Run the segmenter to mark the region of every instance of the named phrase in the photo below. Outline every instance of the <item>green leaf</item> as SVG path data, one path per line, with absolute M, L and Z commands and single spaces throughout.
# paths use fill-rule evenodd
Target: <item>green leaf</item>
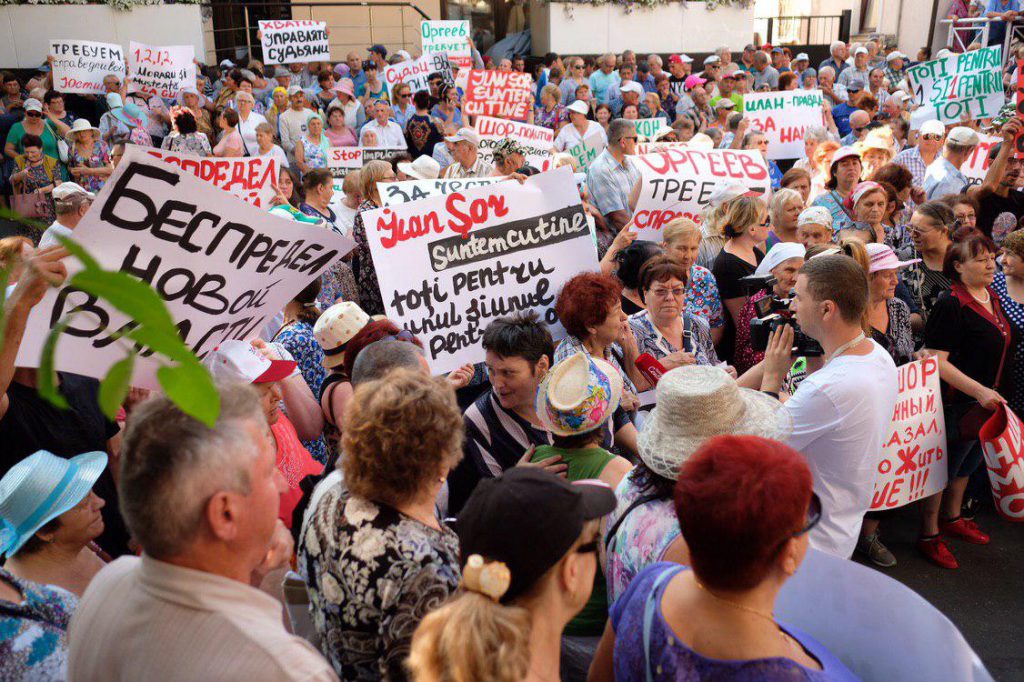
M 129 391 L 135 358 L 134 354 L 130 354 L 110 367 L 106 376 L 102 381 L 99 388 L 99 403 L 103 412 L 110 420 L 114 420 Z
M 71 238 L 58 235 L 57 238 L 61 245 L 63 246 L 84 265 L 86 269 L 95 270 L 102 270 L 102 268 L 96 260 L 77 242 Z
M 51 329 L 44 343 L 38 371 L 38 392 L 43 399 L 60 409 L 68 409 L 69 405 L 64 397 L 59 391 L 56 372 L 54 365 L 54 360 L 57 343 L 60 337 L 69 326 L 71 321 L 70 317 L 62 320 Z
M 211 428 L 215 425 L 220 409 L 220 399 L 211 375 L 203 365 L 195 359 L 172 367 L 166 366 L 157 369 L 158 381 L 168 397 L 184 412 Z
M 122 272 L 86 269 L 77 273 L 70 279 L 68 284 L 107 302 L 142 325 L 160 330 L 177 330 L 163 299 L 146 283 Z
M 157 353 L 165 356 L 172 360 L 179 362 L 187 362 L 191 360 L 195 360 L 195 356 L 189 347 L 185 345 L 177 331 L 173 328 L 171 333 L 149 327 L 137 327 L 126 332 L 125 336 L 141 346 L 147 347 Z

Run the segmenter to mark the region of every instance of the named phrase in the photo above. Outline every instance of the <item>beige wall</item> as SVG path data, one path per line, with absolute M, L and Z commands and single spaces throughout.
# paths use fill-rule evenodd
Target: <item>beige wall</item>
M 334 61 L 343 60 L 349 51 L 354 50 L 365 56 L 367 47 L 379 42 L 392 51 L 404 49 L 416 55 L 420 50 L 420 23 L 422 18 L 413 8 L 400 6 L 348 7 L 313 7 L 293 7 L 292 18 L 326 21 L 330 34 L 332 57 Z M 415 4 L 432 19 L 441 19 L 440 0 L 413 0 Z

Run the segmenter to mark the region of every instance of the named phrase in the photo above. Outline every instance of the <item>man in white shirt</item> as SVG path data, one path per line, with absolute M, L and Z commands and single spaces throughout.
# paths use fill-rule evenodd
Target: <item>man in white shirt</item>
M 864 514 L 869 511 L 885 429 L 890 424 L 897 398 L 897 370 L 887 351 L 862 333 L 861 322 L 868 300 L 868 281 L 863 269 L 845 254 L 813 257 L 804 264 L 796 283 L 792 307 L 801 330 L 824 348 L 825 366 L 808 376 L 785 404 L 784 414 L 792 427 L 787 443 L 805 455 L 814 477 L 814 490 L 822 500 L 823 514 L 821 523 L 810 533 L 810 543 L 814 548 L 845 558 L 851 557 L 857 544 Z M 791 352 L 794 332 L 788 325 L 772 335 L 764 362 L 740 378 L 741 385 L 756 387 L 756 374 L 762 369 L 760 390 L 777 395 L 792 363 Z
M 51 191 L 55 206 L 56 220 L 44 231 L 39 243 L 38 249 L 59 245 L 58 237 L 70 238 L 74 229 L 85 215 L 91 205 L 95 195 L 74 182 L 63 182 Z
M 941 155 L 928 165 L 925 176 L 923 188 L 928 200 L 937 200 L 949 195 L 961 194 L 966 191 L 969 181 L 960 169 L 970 157 L 981 140 L 974 130 L 965 126 L 957 126 L 948 132 Z
M 480 157 L 478 150 L 480 138 L 477 132 L 470 128 L 461 128 L 453 136 L 445 137 L 445 141 L 452 143 L 451 153 L 454 161 L 444 169 L 441 177 L 448 179 L 458 179 L 488 177 L 493 174 L 494 168 Z
M 376 140 L 376 144 L 363 144 L 369 146 L 389 148 L 403 148 L 407 146 L 402 128 L 389 118 L 391 111 L 390 105 L 384 101 L 376 101 L 373 105 L 373 119 L 365 124 L 360 133 L 360 140 L 364 139 L 368 132 L 372 133 Z
M 305 94 L 301 87 L 294 85 L 287 89 L 291 105 L 288 110 L 281 113 L 278 118 L 278 125 L 280 132 L 281 146 L 289 156 L 293 159 L 295 146 L 307 132 L 307 127 L 310 111 L 307 111 Z

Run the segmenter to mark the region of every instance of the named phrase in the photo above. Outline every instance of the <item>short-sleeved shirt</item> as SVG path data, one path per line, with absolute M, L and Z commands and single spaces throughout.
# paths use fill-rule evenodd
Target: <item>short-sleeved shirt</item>
M 746 297 L 747 292 L 739 280 L 744 277 L 754 274 L 757 267 L 723 249 L 715 259 L 712 270 L 722 301 Z M 723 359 L 731 362 L 733 358 L 736 333 L 736 327 L 731 315 L 725 314 L 725 330 L 719 345 Z M 764 254 L 759 250 L 755 248 L 755 257 L 758 264 L 763 260 Z
M 990 191 L 981 190 L 976 197 L 981 208 L 977 216 L 977 229 L 987 235 L 1000 246 L 1009 233 L 1020 228 L 1021 220 L 1024 215 L 1024 190 L 1013 189 L 1004 197 Z
M 909 170 L 913 177 L 913 185 L 919 187 L 923 187 L 928 166 L 925 162 L 918 147 L 910 147 L 898 153 L 892 162 Z
M 607 148 L 590 165 L 587 175 L 587 185 L 594 203 L 603 216 L 616 211 L 629 211 L 628 197 L 633 187 L 640 179 L 640 172 L 628 156 L 624 156 L 622 162 L 617 161 Z
M 0 600 L 0 680 L 31 680 L 37 682 L 56 682 L 66 680 L 68 651 L 67 628 L 79 600 L 72 593 L 55 586 L 45 586 L 15 576 L 0 568 L 0 578 L 18 589 L 24 598 L 22 602 L 16 603 Z
M 698 365 L 718 365 L 719 361 L 710 332 L 710 327 L 707 321 L 688 312 L 683 312 L 684 332 L 684 345 L 687 344 L 687 333 L 689 338 L 688 348 L 677 348 L 655 327 L 646 309 L 629 317 L 629 323 L 638 347 L 639 354 L 650 354 L 658 360 L 672 353 L 682 350 L 693 354 Z
M 940 154 L 927 168 L 923 187 L 928 200 L 937 200 L 949 195 L 961 194 L 968 185 L 968 180 L 961 170 Z

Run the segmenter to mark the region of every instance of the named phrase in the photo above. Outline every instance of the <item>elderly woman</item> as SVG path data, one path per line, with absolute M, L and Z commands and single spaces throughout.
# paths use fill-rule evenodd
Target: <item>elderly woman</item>
M 165 137 L 161 145 L 162 149 L 177 152 L 186 152 L 205 157 L 213 155 L 213 153 L 208 136 L 198 130 L 196 119 L 193 113 L 190 109 L 174 107 L 171 112 L 172 120 L 172 130 L 169 135 Z
M 83 119 L 77 119 L 68 135 L 70 146 L 68 161 L 68 170 L 73 180 L 90 192 L 98 192 L 113 171 L 109 151 L 106 145 L 98 135 L 99 130 Z
M 406 679 L 406 660 L 413 635 L 422 618 L 442 605 L 457 590 L 460 579 L 459 543 L 456 534 L 438 519 L 435 503 L 449 471 L 460 460 L 463 435 L 462 418 L 449 384 L 409 370 L 396 370 L 385 378 L 358 386 L 348 410 L 342 444 L 346 456 L 340 460 L 345 482 L 337 481 L 324 492 L 310 519 L 300 545 L 299 568 L 307 577 L 312 619 L 327 656 L 341 679 Z
M 815 153 L 819 145 L 832 139 L 825 127 L 821 126 L 810 126 L 804 130 L 804 142 L 805 156 L 795 162 L 794 168 L 805 170 L 812 174 L 822 169 L 815 163 Z
M 960 194 L 958 195 L 950 195 L 942 199 L 952 210 L 955 219 L 959 228 L 977 229 L 977 218 L 980 212 L 980 205 L 974 196 L 966 194 Z
M 799 242 L 807 248 L 817 245 L 831 244 L 833 236 L 832 217 L 828 210 L 822 207 L 812 207 L 803 210 L 799 215 L 797 233 Z
M 93 451 L 67 460 L 46 451 L 39 451 L 15 465 L 0 482 L 0 511 L 4 525 L 14 531 L 4 536 L 0 552 L 6 556 L 5 570 L 17 578 L 39 584 L 62 588 L 80 597 L 92 579 L 110 559 L 92 542 L 103 533 L 104 523 L 100 510 L 106 503 L 91 490 L 107 464 L 107 454 Z
M 534 123 L 539 126 L 546 127 L 557 133 L 568 120 L 565 107 L 561 103 L 561 92 L 559 87 L 555 85 L 547 85 L 541 90 L 540 99 L 540 106 L 536 107 Z
M 805 679 L 854 680 L 854 676 L 836 657 L 809 635 L 793 627 L 779 624 L 772 615 L 779 591 L 799 567 L 808 549 L 808 533 L 821 519 L 821 504 L 812 490 L 812 473 L 800 453 L 783 444 L 755 436 L 720 436 L 705 442 L 681 468 L 675 488 L 674 508 L 693 568 L 666 562 L 653 564 L 640 573 L 611 609 L 610 618 L 591 669 L 590 682 L 644 679 L 657 661 L 658 679 Z
M 652 242 L 641 240 L 632 241 L 636 233 L 624 228 L 615 239 L 602 261 L 602 271 L 606 274 L 614 273 L 623 286 L 621 300 L 622 308 L 626 315 L 631 315 L 646 309 L 639 291 L 640 284 L 639 276 L 640 270 L 646 262 L 655 256 L 664 253 L 661 245 Z
M 764 357 L 764 351 L 753 349 L 751 335 L 751 323 L 758 315 L 759 302 L 772 295 L 785 299 L 789 299 L 796 284 L 797 275 L 805 260 L 806 250 L 802 243 L 782 242 L 770 250 L 753 274 L 759 276 L 771 275 L 775 282 L 771 290 L 764 289 L 751 295 L 741 311 L 737 323 L 734 364 L 738 373 L 742 374 L 761 361 Z
M 640 354 L 649 353 L 667 369 L 693 364 L 704 365 L 717 365 L 719 361 L 712 338 L 709 324 L 706 320 L 687 311 L 685 303 L 689 274 L 688 269 L 668 255 L 660 255 L 649 260 L 640 271 L 639 282 L 639 292 L 646 306 L 645 310 L 630 316 L 629 321 Z
M 295 165 L 302 175 L 314 169 L 327 168 L 327 155 L 330 144 L 327 137 L 323 133 L 323 121 L 316 112 L 310 111 L 307 120 L 307 130 L 295 146 Z
M 355 272 L 360 293 L 360 307 L 369 315 L 381 315 L 385 312 L 377 278 L 375 266 L 369 249 L 367 237 L 367 227 L 364 223 L 364 213 L 380 207 L 382 203 L 377 186 L 378 182 L 390 182 L 395 180 L 395 173 L 387 161 L 375 160 L 366 163 L 360 172 L 362 203 L 355 218 L 351 235 L 356 245 L 352 261 L 353 272 Z
M 268 123 L 274 128 L 276 137 L 280 137 L 279 123 L 278 119 L 281 114 L 290 108 L 288 93 L 286 87 L 275 87 L 271 96 L 271 104 L 264 115 Z
M 198 132 L 206 136 L 209 142 L 214 141 L 214 125 L 211 113 L 204 105 L 206 98 L 200 95 L 199 91 L 194 88 L 184 88 L 180 94 L 182 105 L 192 113 Z M 172 119 L 175 117 L 172 112 Z
M 766 246 L 769 251 L 778 244 L 784 242 L 798 242 L 798 218 L 804 207 L 803 197 L 796 190 L 783 188 L 774 193 L 768 205 L 771 227 L 766 242 Z
M 333 105 L 327 108 L 327 115 L 328 127 L 324 132 L 331 147 L 349 147 L 357 145 L 356 132 L 347 125 L 344 111 L 342 107 L 337 105 Z
M 970 232 L 950 245 L 944 261 L 944 274 L 952 281 L 951 290 L 939 295 L 928 319 L 924 335 L 926 348 L 937 353 L 946 402 L 949 483 L 943 493 L 926 499 L 918 548 L 932 562 L 945 568 L 958 568 L 958 562 L 938 534 L 976 544 L 989 544 L 990 538 L 974 522 L 962 518 L 961 511 L 969 477 L 981 463 L 982 452 L 978 434 L 979 428 L 1005 399 L 1000 392 L 1013 384 L 1010 372 L 1015 344 L 1012 327 L 1003 312 L 999 298 L 991 288 L 996 269 L 996 246 L 988 237 L 976 232 Z
M 876 171 L 892 161 L 895 154 L 891 141 L 891 137 L 888 139 L 872 130 L 859 144 L 863 167 L 862 178 L 867 179 L 872 178 Z
M 878 182 L 866 181 L 856 185 L 845 203 L 847 210 L 851 212 L 856 221 L 852 224 L 844 225 L 842 229 L 856 228 L 866 233 L 866 242 L 884 243 L 886 234 L 882 222 L 885 218 L 888 201 L 886 191 Z
M 1024 231 L 1017 230 L 1009 234 L 1002 244 L 1002 270 L 996 273 L 992 287 L 997 294 L 1004 313 L 1013 328 L 1015 341 L 1014 356 L 1017 360 L 1014 369 L 1014 379 L 1012 392 L 1007 396 L 1008 404 L 1015 414 L 1024 414 L 1024 363 L 1019 359 L 1024 357 Z
M 863 167 L 859 153 L 854 148 L 845 147 L 836 151 L 829 166 L 828 178 L 825 184 L 826 192 L 815 199 L 811 205 L 822 206 L 829 210 L 833 218 L 833 229 L 838 232 L 857 220 L 847 206 L 847 200 L 861 179 Z
M 355 97 L 355 88 L 353 82 L 350 78 L 342 78 L 337 84 L 333 90 L 336 95 L 336 99 L 332 104 L 336 103 L 340 105 L 345 115 L 345 121 L 347 126 L 354 130 L 358 130 L 366 121 L 366 111 L 361 102 Z
M 689 274 L 685 305 L 687 311 L 705 319 L 711 327 L 712 340 L 716 343 L 720 340 L 724 331 L 725 321 L 721 300 L 714 277 L 709 270 L 696 264 L 702 236 L 699 226 L 687 218 L 677 218 L 666 225 L 663 231 L 663 241 L 666 252 L 687 269 Z
M 737 328 L 740 322 L 740 314 L 747 301 L 749 293 L 740 279 L 753 274 L 765 255 L 759 246 L 767 240 L 769 219 L 764 202 L 759 198 L 742 196 L 725 203 L 720 225 L 727 242 L 714 262 L 712 269 L 723 302 L 728 313 L 724 335 L 719 345 L 724 359 L 732 360 Z
M 589 109 L 585 103 L 576 101 L 566 107 L 569 120 L 569 124 L 562 127 L 555 139 L 554 146 L 557 151 L 565 151 L 577 145 L 583 140 L 596 137 L 601 139 L 603 144 L 607 144 L 607 137 L 604 128 L 597 122 L 588 119 Z
M 245 155 L 245 147 L 241 136 L 237 129 L 239 122 L 239 113 L 233 109 L 227 108 L 222 111 L 218 121 L 221 132 L 220 141 L 213 147 L 213 155 L 219 157 L 241 157 Z
M 457 127 L 462 128 L 462 113 L 459 107 L 459 98 L 457 89 L 453 86 L 445 86 L 441 91 L 440 100 L 431 110 L 431 115 L 438 123 L 442 127 L 448 124 L 453 124 Z
M 252 94 L 244 90 L 240 90 L 235 97 L 235 102 L 237 107 L 238 119 L 237 129 L 242 139 L 245 155 L 250 156 L 257 155 L 258 144 L 257 139 L 257 128 L 262 124 L 266 124 L 267 120 L 263 115 L 255 111 L 256 101 Z
M 780 187 L 784 189 L 791 189 L 797 191 L 800 195 L 804 206 L 809 205 L 812 181 L 809 171 L 798 168 L 792 168 L 783 174 Z
M 492 175 L 497 176 L 507 176 L 519 172 L 526 164 L 524 147 L 516 141 L 510 138 L 498 141 L 492 152 L 492 156 L 495 166 Z
M 913 175 L 908 169 L 901 165 L 893 163 L 888 163 L 877 169 L 869 179 L 884 185 L 890 185 L 896 196 L 896 207 L 887 207 L 887 217 L 883 221 L 883 226 L 885 230 L 885 238 L 884 243 L 898 253 L 907 250 L 912 246 L 906 227 L 910 215 L 905 208 L 910 204 L 916 195 L 919 199 L 924 198 L 919 191 L 915 194 L 915 190 L 913 186 Z
M 25 154 L 14 157 L 18 170 L 9 177 L 17 195 L 42 195 L 45 199 L 34 205 L 38 214 L 29 216 L 48 224 L 55 220 L 55 209 L 51 192 L 61 181 L 58 160 L 43 153 L 44 144 L 42 139 L 35 135 L 25 135 L 20 141 Z
M 251 154 L 251 156 L 268 157 L 274 160 L 279 164 L 278 168 L 287 168 L 289 164 L 287 156 L 281 147 L 274 143 L 274 129 L 269 123 L 265 122 L 256 127 L 255 135 L 257 146 Z

